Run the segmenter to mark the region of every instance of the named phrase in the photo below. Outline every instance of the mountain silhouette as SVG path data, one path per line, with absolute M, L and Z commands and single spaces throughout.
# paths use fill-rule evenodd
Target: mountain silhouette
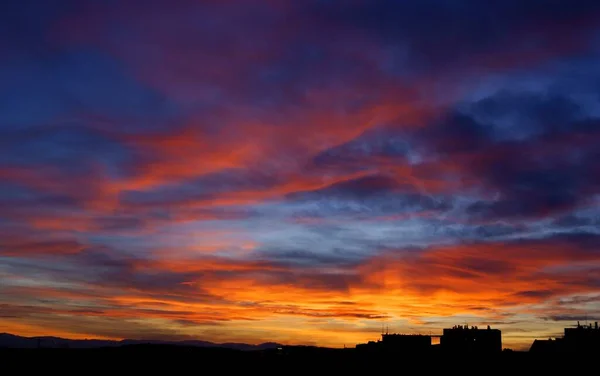
M 215 343 L 207 341 L 195 340 L 175 341 L 153 340 L 125 339 L 119 341 L 115 340 L 85 339 L 71 339 L 49 336 L 26 337 L 15 335 L 8 333 L 0 333 L 0 348 L 36 348 L 40 347 L 47 348 L 92 348 L 115 347 L 150 344 L 153 345 L 164 345 L 194 347 L 215 347 L 232 349 L 244 351 L 265 350 L 277 348 L 283 346 L 281 344 L 270 342 L 263 343 L 256 345 L 241 343 Z

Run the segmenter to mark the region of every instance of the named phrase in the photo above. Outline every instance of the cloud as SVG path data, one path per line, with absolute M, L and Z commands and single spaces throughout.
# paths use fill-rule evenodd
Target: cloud
M 594 291 L 598 285 L 597 277 L 599 256 L 596 251 L 599 236 L 591 234 L 580 234 L 510 242 L 494 243 L 476 243 L 434 248 L 420 252 L 391 252 L 383 255 L 364 266 L 365 273 L 371 277 L 365 280 L 375 283 L 383 283 L 386 289 L 400 291 L 412 291 L 419 294 L 432 295 L 447 293 L 459 299 L 509 305 L 521 303 L 525 301 L 543 299 L 553 296 L 567 295 L 583 291 Z M 578 264 L 588 268 L 588 276 L 580 275 Z M 536 290 L 530 290 L 532 282 L 537 286 Z
M 582 114 L 578 107 L 565 97 L 555 97 L 548 99 L 542 94 L 509 94 L 501 92 L 473 104 L 471 112 L 457 112 L 421 129 L 411 136 L 415 145 L 431 155 L 450 159 L 465 183 L 463 189 L 483 193 L 486 197 L 470 205 L 468 212 L 471 216 L 494 219 L 542 217 L 548 215 L 564 213 L 590 203 L 600 186 L 594 176 L 588 172 L 597 170 L 596 153 L 593 143 L 599 136 L 596 118 Z M 496 108 L 511 111 L 512 115 L 500 113 Z M 497 123 L 484 122 L 486 118 Z M 504 121 L 504 117 L 510 118 L 508 123 Z M 518 106 L 509 105 L 518 102 Z
M 50 233 L 27 231 L 23 233 L 23 229 L 12 229 L 14 230 L 0 228 L 0 235 L 2 238 L 0 241 L 0 255 L 5 256 L 24 257 L 22 258 L 71 254 L 75 254 L 80 252 L 86 248 L 86 244 L 79 241 L 74 237 L 66 234 L 62 234 Z
M 550 316 L 548 319 L 555 321 L 572 321 L 570 322 L 577 321 L 596 320 L 600 320 L 599 316 L 577 316 L 565 315 L 562 315 L 558 316 Z
M 164 257 L 155 261 L 123 258 L 119 253 L 86 251 L 77 255 L 67 256 L 61 263 L 75 266 L 54 275 L 38 274 L 41 278 L 48 277 L 88 287 L 83 290 L 53 289 L 42 292 L 28 287 L 4 287 L 5 296 L 21 299 L 43 295 L 48 303 L 27 308 L 39 320 L 54 320 L 55 315 L 76 314 L 99 323 L 109 319 L 130 320 L 136 318 L 168 320 L 170 328 L 179 320 L 194 322 L 201 327 L 218 323 L 272 318 L 276 316 L 324 318 L 339 320 L 375 320 L 405 315 L 416 318 L 431 315 L 451 316 L 461 312 L 474 314 L 480 317 L 494 316 L 502 308 L 542 303 L 558 297 L 597 289 L 599 256 L 596 252 L 598 237 L 590 234 L 582 234 L 575 237 L 558 236 L 546 239 L 491 244 L 485 243 L 438 247 L 423 250 L 388 251 L 377 257 L 352 264 L 282 264 L 275 260 L 243 261 L 218 257 L 207 257 L 196 259 L 168 259 Z M 8 312 L 24 312 L 25 307 L 9 303 Z M 69 307 L 74 296 L 78 296 L 78 307 Z M 239 285 L 252 285 L 253 289 L 239 289 Z M 582 275 L 580 267 L 588 271 Z M 107 331 L 93 331 L 107 335 Z
M 379 174 L 373 174 L 343 181 L 318 189 L 293 192 L 287 195 L 286 199 L 295 209 L 294 214 L 295 218 L 343 218 L 347 219 L 354 218 L 358 215 L 365 215 L 369 217 L 378 217 L 383 220 L 387 216 L 401 215 L 407 213 L 417 216 L 422 214 L 448 211 L 452 209 L 452 201 L 450 197 L 439 195 L 431 195 L 421 192 L 409 184 L 404 183 L 393 175 Z

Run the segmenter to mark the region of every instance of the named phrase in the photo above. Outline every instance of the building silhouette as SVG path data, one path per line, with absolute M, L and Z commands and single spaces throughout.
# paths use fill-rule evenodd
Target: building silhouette
M 491 329 L 488 325 L 487 329 L 479 329 L 476 327 L 471 327 L 458 325 L 451 328 L 443 329 L 443 335 L 397 334 L 382 334 L 381 340 L 356 345 L 356 349 L 361 351 L 374 353 L 375 352 L 389 353 L 391 352 L 414 353 L 420 353 L 435 350 L 444 352 L 457 353 L 473 352 L 482 353 L 494 353 L 502 351 L 502 342 L 501 331 L 498 329 Z M 440 345 L 432 345 L 432 337 L 440 337 Z
M 502 344 L 501 331 L 498 329 L 491 329 L 488 325 L 487 329 L 481 329 L 473 326 L 471 327 L 459 325 L 448 329 L 444 329 L 440 342 L 441 348 L 444 352 L 467 352 L 490 353 L 502 351 Z
M 600 329 L 597 322 L 587 325 L 582 325 L 577 321 L 577 326 L 573 328 L 564 328 L 564 336 L 560 338 L 544 340 L 535 340 L 530 348 L 530 352 L 543 352 L 547 353 L 552 352 L 569 352 L 590 353 L 588 352 L 600 353 Z
M 403 334 L 382 334 L 382 345 L 386 348 L 404 351 L 422 351 L 427 350 L 431 347 L 432 341 L 431 336 L 415 334 L 411 335 Z
M 431 350 L 432 341 L 431 336 L 416 334 L 386 334 L 382 334 L 381 340 L 375 341 L 370 341 L 365 344 L 358 344 L 355 349 L 371 352 L 382 352 L 389 353 L 393 352 L 404 353 L 408 353 L 425 352 Z
M 564 345 L 568 351 L 579 352 L 590 352 L 588 351 L 600 352 L 600 329 L 596 321 L 593 327 L 591 323 L 587 326 L 583 326 L 578 323 L 576 328 L 564 328 L 564 335 L 563 339 Z
M 563 351 L 563 338 L 558 338 L 554 339 L 550 338 L 546 340 L 535 339 L 530 348 L 528 352 L 539 353 L 557 353 Z

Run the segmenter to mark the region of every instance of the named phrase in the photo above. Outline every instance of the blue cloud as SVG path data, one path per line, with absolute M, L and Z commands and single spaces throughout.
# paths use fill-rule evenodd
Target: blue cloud
M 0 78 L 4 83 L 0 91 L 0 121 L 6 127 L 13 128 L 36 127 L 75 122 L 79 126 L 90 126 L 86 122 L 122 131 L 149 130 L 162 126 L 177 115 L 175 104 L 135 79 L 134 72 L 130 72 L 116 60 L 105 54 L 89 49 L 57 51 L 49 52 L 44 59 L 27 58 L 0 62 L 1 69 Z

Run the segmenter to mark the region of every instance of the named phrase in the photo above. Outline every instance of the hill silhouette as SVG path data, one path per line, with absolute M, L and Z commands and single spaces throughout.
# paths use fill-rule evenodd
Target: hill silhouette
M 87 339 L 71 339 L 49 336 L 24 337 L 8 333 L 0 333 L 0 348 L 30 349 L 37 348 L 62 348 L 83 349 L 106 348 L 129 346 L 153 345 L 185 347 L 216 348 L 223 348 L 243 351 L 264 350 L 279 348 L 281 344 L 270 342 L 262 343 L 257 345 L 242 343 L 217 343 L 199 340 L 170 341 L 158 340 L 131 339 L 115 340 Z

